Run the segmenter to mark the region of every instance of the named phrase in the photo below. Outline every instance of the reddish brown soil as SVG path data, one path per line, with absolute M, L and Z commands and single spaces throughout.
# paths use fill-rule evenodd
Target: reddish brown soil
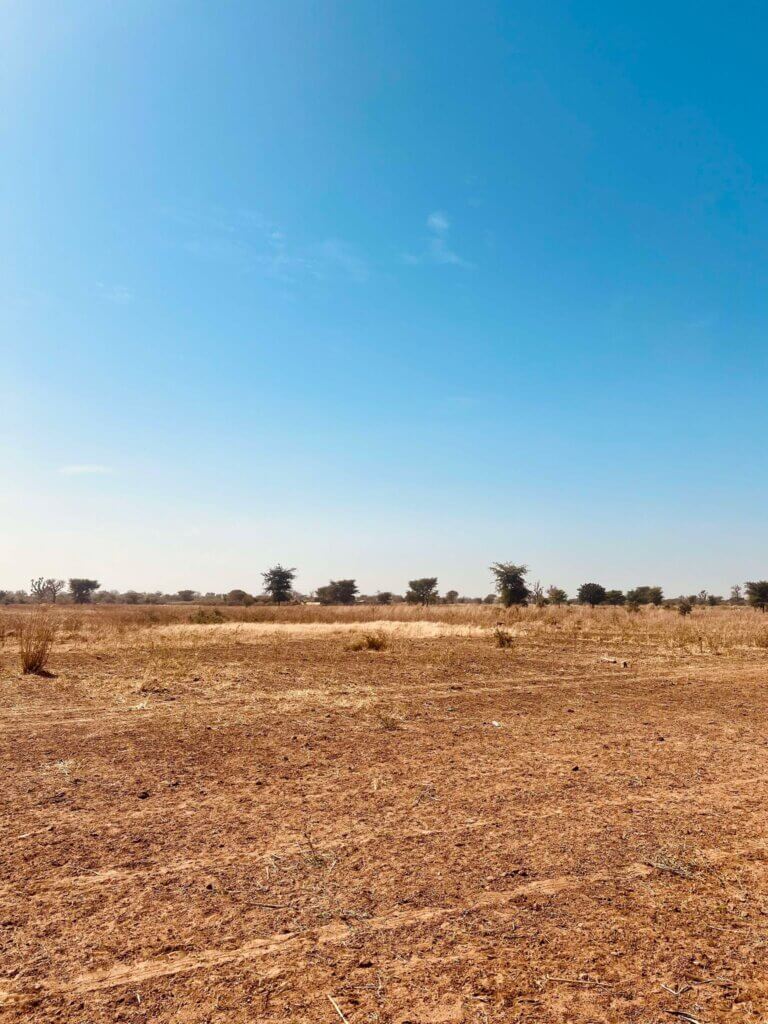
M 679 657 L 624 645 L 628 668 L 599 660 L 606 648 L 570 638 L 521 639 L 508 651 L 477 638 L 394 639 L 385 651 L 350 651 L 345 636 L 260 637 L 247 643 L 213 629 L 194 649 L 156 648 L 143 632 L 130 641 L 72 644 L 54 654 L 52 680 L 21 676 L 7 650 L 0 688 L 2 794 L 0 904 L 0 1020 L 98 1024 L 117 1021 L 180 1022 L 374 1022 L 662 1022 L 677 1010 L 703 1022 L 764 1021 L 768 1012 L 768 713 L 766 651 Z

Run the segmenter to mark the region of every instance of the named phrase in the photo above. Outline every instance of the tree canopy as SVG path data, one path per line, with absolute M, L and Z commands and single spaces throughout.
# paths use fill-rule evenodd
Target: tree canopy
M 264 581 L 264 590 L 276 604 L 285 603 L 291 599 L 294 579 L 296 574 L 295 568 L 285 568 L 278 564 L 262 574 Z
M 595 583 L 583 583 L 578 590 L 578 598 L 581 604 L 588 604 L 593 607 L 603 603 L 606 597 L 606 590 L 602 585 Z
M 406 594 L 406 599 L 409 603 L 427 605 L 437 602 L 438 597 L 437 582 L 437 577 L 432 578 L 422 578 L 409 581 L 409 589 Z
M 745 584 L 745 591 L 749 605 L 764 612 L 768 606 L 768 580 L 763 580 L 759 581 L 750 581 Z
M 528 572 L 528 566 L 509 563 L 496 562 L 489 568 L 495 578 L 496 589 L 502 604 L 507 607 L 526 604 L 531 593 L 525 583 L 525 577 Z

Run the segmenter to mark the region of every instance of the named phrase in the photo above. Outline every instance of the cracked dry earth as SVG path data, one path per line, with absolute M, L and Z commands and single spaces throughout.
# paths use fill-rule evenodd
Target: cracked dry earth
M 339 1022 L 658 1022 L 669 1020 L 763 1022 L 768 1014 L 767 651 L 682 656 L 628 646 L 611 651 L 630 665 L 600 661 L 606 647 L 578 638 L 519 638 L 511 649 L 497 649 L 487 636 L 392 636 L 385 651 L 352 651 L 342 633 L 258 635 L 205 626 L 192 637 L 156 630 L 59 647 L 50 680 L 21 676 L 7 647 L 1 664 L 2 794 L 0 905 L 0 1020 L 4 1022 Z

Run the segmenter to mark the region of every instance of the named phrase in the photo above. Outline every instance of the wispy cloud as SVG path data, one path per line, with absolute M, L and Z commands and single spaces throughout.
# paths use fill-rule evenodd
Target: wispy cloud
M 97 282 L 97 287 L 103 298 L 116 304 L 123 305 L 130 303 L 133 299 L 133 293 L 131 289 L 124 285 L 120 284 L 106 284 L 102 282 Z
M 450 223 L 446 215 L 440 211 L 435 211 L 428 216 L 427 221 L 427 225 L 430 230 L 441 235 L 447 233 Z
M 252 210 L 214 211 L 208 214 L 183 214 L 173 210 L 173 216 L 190 235 L 183 244 L 186 249 L 197 257 L 227 264 L 245 273 L 257 272 L 289 285 L 299 285 L 302 280 L 363 282 L 370 276 L 369 264 L 353 244 L 340 238 L 331 237 L 318 241 L 293 239 L 287 231 Z
M 472 265 L 460 256 L 451 246 L 448 238 L 451 226 L 450 218 L 443 212 L 438 210 L 429 214 L 426 221 L 428 232 L 425 249 L 419 254 L 407 253 L 403 255 L 403 261 L 411 265 L 416 265 L 426 263 L 433 263 L 443 265 L 451 265 L 467 268 Z
M 107 466 L 98 464 L 70 464 L 59 467 L 59 473 L 66 476 L 89 475 L 107 475 L 113 472 L 111 468 Z

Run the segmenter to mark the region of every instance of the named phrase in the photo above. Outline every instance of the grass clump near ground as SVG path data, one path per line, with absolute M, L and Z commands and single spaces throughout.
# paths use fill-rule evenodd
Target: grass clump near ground
M 19 620 L 17 631 L 21 667 L 24 674 L 48 675 L 47 666 L 57 631 L 57 621 L 47 608 L 40 608 Z

